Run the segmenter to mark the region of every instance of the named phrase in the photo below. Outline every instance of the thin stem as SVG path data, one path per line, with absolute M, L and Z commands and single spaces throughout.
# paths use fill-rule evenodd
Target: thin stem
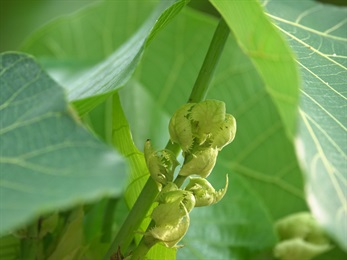
M 210 86 L 210 83 L 212 79 L 222 52 L 229 34 L 229 29 L 227 25 L 223 19 L 221 19 L 216 29 L 211 42 L 203 63 L 195 83 L 190 96 L 187 102 L 191 102 L 195 103 L 200 102 L 205 99 Z
M 113 198 L 112 198 L 107 201 L 106 209 L 104 215 L 102 226 L 102 233 L 101 242 L 107 243 L 108 242 L 112 239 L 112 229 L 110 228 L 114 219 L 115 210 L 118 202 L 120 200 Z
M 158 193 L 158 189 L 156 183 L 150 177 L 146 183 L 138 197 L 136 201 L 128 215 L 125 221 L 122 225 L 104 258 L 105 259 L 110 259 L 111 255 L 119 248 L 124 253 L 130 244 L 143 219 L 150 208 Z
M 184 176 L 178 175 L 175 180 L 174 183 L 178 186 L 176 187 L 181 187 L 186 179 L 187 177 L 188 176 Z
M 144 242 L 144 239 L 142 239 L 140 243 L 132 253 L 131 258 L 133 260 L 140 260 L 144 259 L 144 257 L 148 252 L 153 245 L 149 246 Z
M 134 235 L 151 206 L 159 191 L 155 183 L 152 178 L 149 178 L 138 198 L 131 210 L 127 218 L 123 224 L 105 256 L 104 259 L 110 259 L 111 255 L 119 249 L 124 253 L 127 249 L 133 239 Z M 205 99 L 209 86 L 229 33 L 229 29 L 223 19 L 221 19 L 217 27 L 205 58 L 188 101 L 189 102 L 199 102 Z M 143 259 L 149 249 L 143 238 L 139 245 L 140 249 L 135 249 L 133 259 Z M 180 151 L 179 146 L 168 141 L 166 149 L 171 150 L 174 154 L 178 155 Z M 185 179 L 179 176 L 175 181 L 178 186 L 182 185 Z M 151 222 L 150 226 L 154 224 Z

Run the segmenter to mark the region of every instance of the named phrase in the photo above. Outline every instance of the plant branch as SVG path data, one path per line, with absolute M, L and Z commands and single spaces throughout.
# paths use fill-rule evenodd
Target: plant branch
M 109 227 L 112 227 L 112 223 L 114 219 L 115 210 L 118 202 L 119 200 L 115 198 L 110 198 L 107 202 L 106 208 L 104 214 L 102 226 L 102 233 L 101 242 L 107 243 L 108 242 L 112 239 L 112 229 Z
M 210 83 L 212 79 L 225 44 L 229 34 L 229 29 L 227 25 L 223 19 L 221 19 L 216 29 L 211 42 L 207 53 L 193 88 L 190 96 L 187 103 L 197 103 L 202 101 L 205 99 L 210 86 Z
M 152 178 L 149 178 L 146 183 L 137 200 L 131 210 L 127 218 L 123 224 L 105 256 L 104 259 L 109 259 L 119 248 L 123 254 L 127 249 L 131 242 L 142 221 L 143 220 L 159 192 L 157 186 Z M 224 20 L 221 19 L 217 27 L 205 58 L 189 98 L 187 102 L 200 102 L 204 100 L 208 91 L 209 87 L 211 81 L 229 33 L 229 29 Z M 134 252 L 138 258 L 143 258 L 149 249 L 149 247 L 144 245 L 144 239 L 142 239 L 138 248 Z M 179 154 L 180 150 L 179 146 L 168 141 L 168 142 L 165 148 L 172 151 L 176 156 Z M 184 183 L 185 178 L 178 177 L 174 182 L 180 186 Z

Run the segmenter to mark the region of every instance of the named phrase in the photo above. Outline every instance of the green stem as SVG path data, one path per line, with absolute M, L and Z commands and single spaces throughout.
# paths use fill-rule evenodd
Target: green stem
M 213 77 L 215 71 L 222 52 L 227 39 L 229 34 L 229 29 L 227 25 L 223 19 L 221 19 L 216 29 L 211 42 L 207 53 L 193 88 L 190 96 L 188 100 L 189 103 L 196 103 L 200 102 L 205 99 L 210 86 L 210 83 Z
M 158 193 L 158 189 L 156 183 L 150 178 L 149 178 L 138 197 L 136 201 L 128 215 L 125 221 L 122 225 L 110 247 L 104 258 L 105 259 L 110 259 L 111 255 L 115 252 L 120 248 L 121 252 L 124 253 L 130 244 L 143 219 L 147 213 L 156 197 Z
M 151 246 L 147 246 L 147 245 L 144 241 L 144 239 L 142 239 L 140 243 L 132 253 L 131 258 L 133 260 L 140 260 L 144 259 L 144 258 L 150 249 L 154 244 Z
M 176 187 L 181 187 L 186 179 L 187 177 L 188 176 L 184 176 L 178 175 L 175 180 L 174 183 L 178 186 Z
M 129 214 L 127 218 L 123 224 L 105 256 L 104 259 L 108 259 L 120 248 L 121 252 L 125 252 L 133 239 L 134 235 L 151 206 L 158 193 L 158 188 L 152 178 L 149 178 Z M 221 19 L 217 27 L 205 58 L 188 101 L 189 102 L 199 102 L 205 99 L 209 86 L 229 33 L 229 29 L 223 19 Z M 142 239 L 139 245 L 140 248 L 134 251 L 135 256 L 133 255 L 134 259 L 143 259 L 149 249 Z M 177 156 L 181 150 L 177 144 L 173 144 L 169 141 L 166 146 L 166 149 L 173 151 Z M 175 181 L 178 186 L 182 185 L 185 179 L 179 176 Z
M 114 216 L 117 204 L 119 200 L 119 199 L 114 198 L 110 198 L 107 202 L 106 209 L 104 213 L 103 221 L 102 226 L 102 233 L 101 242 L 107 243 L 108 242 L 112 239 L 112 229 L 109 227 L 111 227 L 114 220 Z

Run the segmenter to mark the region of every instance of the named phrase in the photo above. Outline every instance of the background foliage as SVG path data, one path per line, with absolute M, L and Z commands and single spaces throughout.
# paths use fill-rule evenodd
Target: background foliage
M 148 175 L 143 163 L 142 149 L 145 139 L 150 138 L 158 148 L 165 146 L 168 139 L 167 124 L 169 118 L 180 105 L 186 102 L 217 24 L 217 18 L 190 6 L 201 7 L 194 1 L 186 7 L 187 1 L 165 1 L 159 5 L 154 1 L 98 1 L 89 6 L 83 1 L 60 5 L 61 11 L 54 9 L 56 1 L 41 3 L 40 8 L 25 11 L 29 21 L 34 14 L 45 13 L 30 24 L 20 27 L 23 35 L 47 19 L 49 12 L 57 17 L 32 34 L 24 41 L 9 37 L 7 42 L 1 41 L 1 50 L 13 50 L 14 45 L 21 44 L 20 50 L 33 55 L 46 72 L 66 90 L 67 98 L 63 96 L 62 91 L 31 58 L 22 54 L 3 54 L 1 61 L 1 113 L 12 116 L 1 118 L 1 218 L 13 221 L 11 225 L 1 220 L 2 234 L 54 209 L 64 209 L 68 206 L 94 201 L 107 194 L 112 194 L 114 203 L 104 200 L 92 204 L 85 212 L 84 234 L 78 245 L 79 251 L 91 257 L 102 255 L 110 242 L 105 237 L 103 216 L 111 204 L 116 208 L 111 238 L 127 211 L 125 203 L 132 206 Z M 229 173 L 230 185 L 226 197 L 218 204 L 211 207 L 195 209 L 191 216 L 191 228 L 182 243 L 186 246 L 177 253 L 177 259 L 248 259 L 253 255 L 267 255 L 277 240 L 272 224 L 280 218 L 296 212 L 310 210 L 338 244 L 333 251 L 322 257 L 342 258 L 344 254 L 339 248 L 347 249 L 346 226 L 346 152 L 347 146 L 345 98 L 346 66 L 346 9 L 309 1 L 294 2 L 271 0 L 260 3 L 256 1 L 211 1 L 227 22 L 232 31 L 227 43 L 207 98 L 219 99 L 226 103 L 227 111 L 237 118 L 238 132 L 235 141 L 220 153 L 216 166 L 209 180 L 216 187 L 223 187 L 225 173 Z M 19 167 L 18 162 L 9 161 L 8 157 L 25 158 L 24 147 L 34 153 L 39 148 L 32 148 L 39 139 L 45 152 L 51 145 L 52 139 L 60 145 L 81 139 L 93 147 L 79 151 L 80 145 L 70 145 L 67 152 L 61 149 L 56 156 L 49 152 L 35 157 L 40 166 L 60 164 L 52 172 L 62 177 L 62 184 L 50 178 L 30 178 L 29 188 L 33 191 L 48 191 L 50 196 L 37 195 L 45 200 L 35 204 L 34 200 L 21 194 L 16 187 L 9 191 L 9 178 L 24 181 L 11 167 Z M 28 65 L 14 62 L 15 58 L 27 61 L 43 78 L 36 76 L 33 84 L 43 96 L 35 96 L 34 87 L 25 88 L 25 79 L 16 85 L 28 104 L 23 108 L 19 99 L 9 102 L 4 100 L 16 93 L 16 89 L 8 84 L 27 71 Z M 31 119 L 32 115 L 54 110 L 55 99 L 64 114 L 54 124 L 40 120 L 25 131 L 16 125 L 7 133 L 8 125 Z M 118 195 L 123 184 L 117 180 L 125 177 L 124 161 L 120 161 L 118 154 L 103 143 L 113 143 L 128 160 L 131 174 L 125 193 L 125 202 Z M 112 99 L 106 98 L 120 87 L 119 96 L 126 118 L 112 116 Z M 18 241 L 8 235 L 0 241 L 8 256 L 18 253 Z M 100 140 L 92 136 L 68 112 L 67 101 L 72 103 L 90 129 Z M 159 246 L 150 251 L 150 257 L 171 256 L 176 253 Z M 64 197 L 64 204 L 53 200 L 54 193 L 50 185 L 56 187 Z M 70 217 L 78 223 L 83 216 L 76 210 Z M 34 104 L 43 104 L 44 108 L 37 106 L 22 115 L 18 113 Z M 10 207 L 18 207 L 22 214 L 16 219 Z M 99 158 L 109 153 L 108 164 L 102 163 Z M 25 167 L 21 174 L 38 174 Z M 63 120 L 67 120 L 61 132 L 57 127 Z M 62 164 L 74 179 L 67 179 Z M 13 21 L 6 26 L 2 20 L 2 35 Z M 208 5 L 206 11 L 216 14 L 212 6 Z M 58 246 L 52 255 L 61 253 Z M 12 7 L 7 3 L 1 2 L 7 9 Z M 71 231 L 65 230 L 65 236 L 71 236 Z M 81 8 L 66 16 L 58 16 Z M 95 154 L 95 146 L 103 152 Z M 74 231 L 82 229 L 81 224 L 75 227 Z M 299 113 L 295 112 L 300 99 Z M 27 99 L 31 93 L 36 99 Z M 7 105 L 14 110 L 5 111 Z M 38 135 L 36 139 L 27 133 Z M 69 153 L 79 155 L 72 158 Z M 70 252 L 74 257 L 78 252 Z M 131 140 L 130 131 L 135 144 Z

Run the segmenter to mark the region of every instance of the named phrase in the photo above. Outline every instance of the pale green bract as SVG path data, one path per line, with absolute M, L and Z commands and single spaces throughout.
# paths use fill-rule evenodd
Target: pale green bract
M 198 138 L 199 144 L 203 144 L 209 136 L 213 135 L 213 137 L 217 133 L 219 128 L 223 123 L 225 119 L 225 113 L 226 111 L 224 102 L 215 100 L 207 100 L 196 104 L 192 110 L 190 117 L 193 122 L 194 127 L 193 128 L 193 132 L 194 136 Z
M 216 147 L 219 151 L 225 146 L 232 142 L 235 136 L 236 130 L 236 122 L 235 118 L 231 115 L 226 113 L 224 122 L 221 124 L 220 128 L 218 128 L 216 132 L 211 145 L 212 147 Z
M 191 122 L 189 118 L 190 111 L 195 104 L 193 103 L 189 103 L 180 107 L 175 113 L 171 119 L 169 124 L 169 128 L 170 138 L 172 142 L 177 143 L 179 144 L 184 152 L 188 151 L 192 146 L 193 144 L 193 138 Z
M 233 141 L 236 133 L 236 119 L 231 115 L 226 113 L 225 103 L 217 100 L 207 100 L 199 103 L 189 103 L 182 106 L 177 110 L 171 119 L 169 126 L 170 138 L 172 142 L 179 144 L 183 151 L 183 155 L 185 159 L 184 163 L 178 175 L 184 176 L 197 175 L 204 178 L 208 177 L 215 165 L 218 153 L 226 145 Z
M 210 148 L 200 149 L 194 152 L 194 153 L 190 155 L 182 167 L 179 173 L 179 175 L 183 176 L 198 175 L 204 178 L 208 177 L 210 174 L 212 170 L 215 165 L 218 153 L 218 150 L 214 148 L 208 147 Z
M 220 150 L 234 139 L 236 132 L 236 121 L 232 115 L 226 113 L 225 103 L 217 100 L 208 100 L 198 103 L 189 103 L 182 106 L 178 109 L 170 120 L 169 129 L 171 141 L 180 145 L 184 153 L 194 153 L 194 147 L 199 146 L 218 148 Z
M 190 178 L 190 180 L 188 184 L 185 189 L 192 192 L 194 195 L 196 201 L 195 203 L 195 207 L 199 207 L 206 206 L 217 203 L 218 202 L 223 198 L 227 190 L 228 186 L 228 177 L 226 174 L 226 183 L 224 188 L 220 190 L 216 191 L 213 187 L 206 179 L 198 177 L 194 178 Z
M 195 197 L 191 192 L 179 189 L 174 183 L 168 183 L 159 194 L 157 200 L 160 203 L 154 209 L 150 217 L 155 221 L 155 226 L 147 232 L 145 234 L 146 244 L 153 245 L 158 242 L 162 242 L 167 247 L 175 247 L 178 242 L 183 238 L 188 229 L 190 220 L 189 213 L 195 206 Z
M 165 150 L 155 151 L 152 146 L 150 140 L 147 140 L 145 144 L 144 150 L 145 160 L 150 173 L 155 182 L 161 186 L 173 181 L 173 176 L 175 168 L 179 165 L 178 161 L 176 159 L 175 155 L 169 150 L 163 149 Z

